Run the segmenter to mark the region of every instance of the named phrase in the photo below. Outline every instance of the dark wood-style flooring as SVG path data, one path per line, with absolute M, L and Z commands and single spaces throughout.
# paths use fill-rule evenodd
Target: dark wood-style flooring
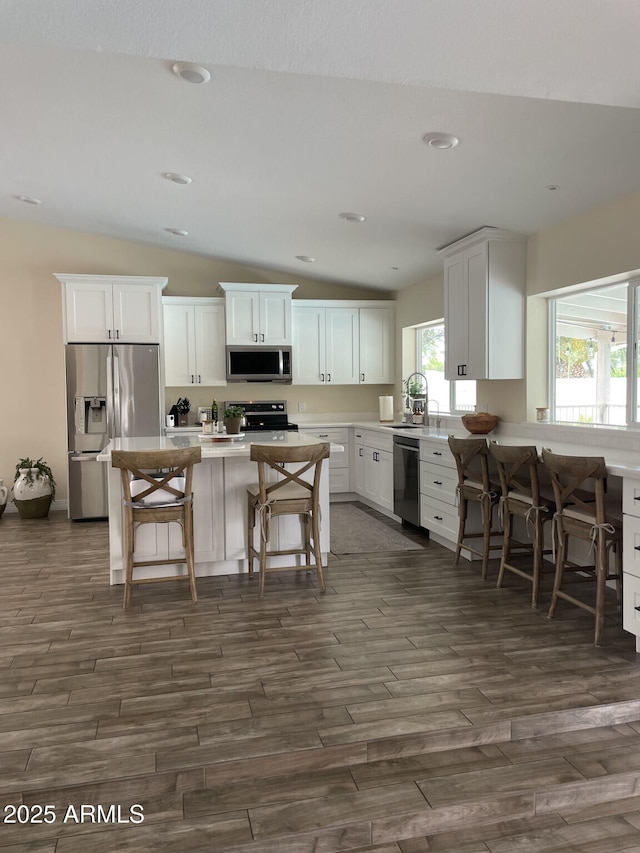
M 146 853 L 223 851 L 237 853 L 322 853 L 366 851 L 381 853 L 527 853 L 640 851 L 640 662 L 616 612 L 607 623 L 604 648 L 593 647 L 593 617 L 565 604 L 552 622 L 529 608 L 529 586 L 511 576 L 502 590 L 495 590 L 495 560 L 486 583 L 473 563 L 454 566 L 451 552 L 426 540 L 424 550 L 333 557 L 327 571 L 327 595 L 320 595 L 311 576 L 286 573 L 268 578 L 265 599 L 256 597 L 257 582 L 233 575 L 199 580 L 199 604 L 189 601 L 187 585 L 162 584 L 135 589 L 131 611 L 122 612 L 122 589 L 108 586 L 108 544 L 106 523 L 71 523 L 59 512 L 41 521 L 24 521 L 6 512 L 0 523 L 0 853 Z M 45 804 L 52 823 L 32 822 Z M 131 822 L 136 803 L 144 812 L 143 823 Z M 25 823 L 6 823 L 17 807 Z

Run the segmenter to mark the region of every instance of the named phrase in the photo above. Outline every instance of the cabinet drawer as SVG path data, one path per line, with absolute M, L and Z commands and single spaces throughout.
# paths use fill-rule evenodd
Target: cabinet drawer
M 446 503 L 428 498 L 423 494 L 420 499 L 420 512 L 421 526 L 453 542 L 457 542 L 458 520 L 458 513 L 456 508 Z
M 430 462 L 420 462 L 420 488 L 421 494 L 428 496 L 437 501 L 442 501 L 454 507 L 456 503 L 456 492 L 458 479 L 454 471 L 444 466 L 437 465 Z
M 374 449 L 392 452 L 393 450 L 393 434 L 389 431 L 384 433 L 373 430 L 364 430 L 362 443 Z M 357 430 L 356 432 L 361 432 Z
M 625 571 L 623 574 L 623 629 L 637 636 L 640 636 L 640 610 L 636 609 L 640 606 L 640 578 L 634 575 L 630 575 Z
M 625 515 L 623 522 L 623 571 L 640 578 L 640 518 L 633 516 Z
M 341 445 L 344 447 L 344 452 L 339 452 L 331 455 L 329 461 L 329 465 L 331 469 L 339 469 L 348 468 L 350 463 L 349 442 L 349 428 L 326 428 L 314 429 L 302 428 L 298 431 L 305 435 L 313 436 L 322 440 Z
M 640 517 L 640 478 L 623 477 L 623 514 Z
M 446 441 L 433 441 L 420 439 L 420 459 L 425 462 L 429 461 L 441 466 L 445 466 L 452 469 L 456 469 L 455 461 L 453 457 Z
M 334 467 L 329 470 L 329 493 L 350 492 L 350 471 L 349 467 L 344 467 L 338 468 Z M 339 454 L 343 456 L 348 454 Z

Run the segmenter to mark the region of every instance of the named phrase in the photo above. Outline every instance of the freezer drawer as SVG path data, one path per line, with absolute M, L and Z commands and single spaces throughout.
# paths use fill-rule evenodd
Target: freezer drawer
M 107 464 L 96 460 L 96 453 L 68 454 L 69 510 L 69 517 L 75 520 L 93 518 L 107 518 L 108 512 L 107 477 L 108 477 Z

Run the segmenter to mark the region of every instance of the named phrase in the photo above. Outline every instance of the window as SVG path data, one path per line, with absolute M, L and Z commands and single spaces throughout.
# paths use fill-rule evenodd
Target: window
M 444 378 L 445 329 L 442 321 L 416 328 L 416 337 L 417 371 L 426 375 L 429 388 L 429 399 L 436 403 L 441 411 L 474 411 L 476 400 L 476 382 L 472 380 L 463 380 L 450 382 Z
M 636 317 L 635 303 L 638 283 L 623 282 L 618 284 L 593 288 L 549 299 L 550 317 L 551 410 L 553 419 L 558 422 L 624 425 L 631 421 L 638 421 L 637 402 L 629 403 L 638 399 L 637 382 L 629 384 L 629 377 L 638 374 L 637 367 L 629 366 L 627 348 L 629 317 Z M 632 340 L 637 340 L 637 322 L 631 329 Z

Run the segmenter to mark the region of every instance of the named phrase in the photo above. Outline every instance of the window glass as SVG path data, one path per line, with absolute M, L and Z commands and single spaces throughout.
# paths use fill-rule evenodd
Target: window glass
M 627 282 L 610 286 L 586 290 L 550 300 L 552 338 L 554 358 L 552 381 L 552 413 L 554 420 L 559 422 L 622 425 L 627 423 Z
M 472 380 L 463 380 L 450 382 L 444 378 L 445 340 L 445 329 L 443 321 L 419 327 L 416 332 L 417 371 L 424 374 L 427 378 L 429 391 L 429 399 L 434 402 L 429 411 L 474 411 L 476 399 L 476 382 Z

